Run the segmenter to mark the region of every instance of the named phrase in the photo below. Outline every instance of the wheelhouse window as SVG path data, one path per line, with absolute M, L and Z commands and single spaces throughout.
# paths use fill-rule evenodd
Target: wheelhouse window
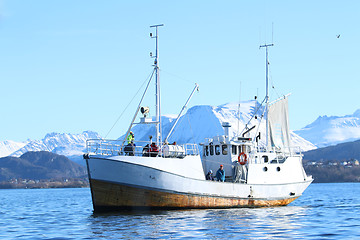
M 210 145 L 210 155 L 214 155 L 214 146 L 212 145 Z
M 209 147 L 207 145 L 205 148 L 205 155 L 208 156 L 209 154 Z
M 232 153 L 233 155 L 237 155 L 237 146 L 232 145 Z
M 216 155 L 220 155 L 220 146 L 219 145 L 215 145 L 215 153 Z
M 264 163 L 268 163 L 268 156 L 262 156 L 263 161 Z
M 226 145 L 222 145 L 222 153 L 223 155 L 227 155 L 228 153 L 228 146 Z
M 250 150 L 246 148 L 248 147 L 245 145 L 240 145 L 239 147 L 238 145 L 239 154 L 242 152 L 247 153 L 247 150 Z

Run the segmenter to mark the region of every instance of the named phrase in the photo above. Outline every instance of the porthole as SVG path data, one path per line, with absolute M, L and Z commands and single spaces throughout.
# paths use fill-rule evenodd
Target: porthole
M 268 169 L 269 168 L 265 167 L 262 169 L 266 172 Z
M 278 167 L 276 168 L 278 172 L 281 170 L 280 167 Z

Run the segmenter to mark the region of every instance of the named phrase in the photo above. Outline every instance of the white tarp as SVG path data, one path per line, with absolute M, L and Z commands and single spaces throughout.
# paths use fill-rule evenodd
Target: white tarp
M 289 122 L 288 117 L 288 99 L 284 98 L 274 103 L 269 106 L 268 114 L 269 126 L 269 146 L 274 147 L 278 149 L 286 150 L 286 148 L 290 148 Z

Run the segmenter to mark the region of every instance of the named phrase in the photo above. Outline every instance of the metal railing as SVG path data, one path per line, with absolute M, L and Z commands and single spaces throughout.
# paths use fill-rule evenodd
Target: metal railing
M 147 141 L 134 141 L 133 144 L 129 144 L 125 143 L 123 146 L 123 140 L 92 139 L 88 139 L 86 142 L 86 149 L 88 154 L 93 155 L 105 155 L 109 156 L 116 155 L 154 157 L 158 156 L 161 157 L 173 157 L 182 158 L 188 155 L 199 155 L 199 150 L 197 144 L 168 145 L 164 145 L 157 147 L 151 147 L 151 144 Z
M 271 164 L 276 163 L 284 163 L 288 157 L 295 157 L 302 156 L 301 150 L 300 147 L 295 147 L 287 148 L 283 151 L 273 148 L 269 151 L 264 147 L 256 147 L 254 150 L 249 153 L 248 154 L 248 161 L 253 164 L 260 163 L 267 163 Z
M 280 150 L 276 148 L 267 149 L 267 148 L 263 146 L 259 146 L 255 148 L 257 152 L 270 152 L 274 153 L 281 154 L 288 156 L 302 155 L 301 154 L 301 148 L 299 147 L 288 147 L 283 150 Z

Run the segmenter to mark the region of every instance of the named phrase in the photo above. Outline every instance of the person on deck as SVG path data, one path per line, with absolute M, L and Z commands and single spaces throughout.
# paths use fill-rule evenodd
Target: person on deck
M 219 181 L 224 182 L 225 180 L 225 172 L 223 168 L 223 165 L 220 165 L 220 168 L 217 170 L 216 175 L 217 181 Z
M 212 169 L 211 171 L 210 169 L 206 176 L 206 180 L 209 180 L 213 181 L 214 179 L 214 177 L 212 175 L 213 171 L 212 173 Z
M 150 151 L 150 156 L 152 157 L 156 157 L 158 155 L 159 149 L 157 145 L 153 142 L 150 146 L 149 153 Z
M 129 144 L 133 143 L 134 139 L 134 134 L 131 130 L 130 133 L 127 138 L 127 140 L 128 144 Z

